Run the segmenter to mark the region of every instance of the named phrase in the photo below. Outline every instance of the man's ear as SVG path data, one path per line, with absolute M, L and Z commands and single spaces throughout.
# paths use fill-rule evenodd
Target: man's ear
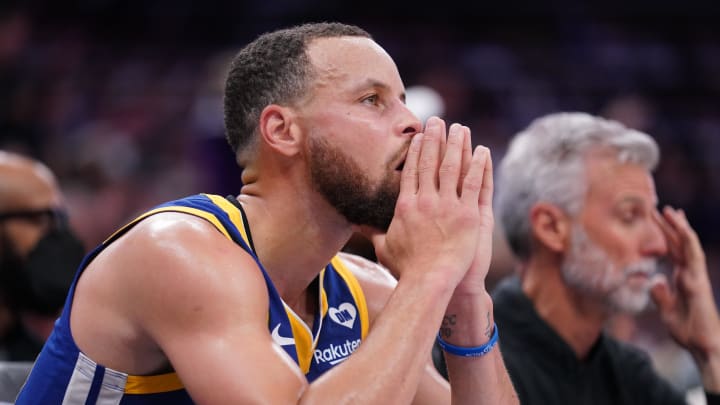
M 259 124 L 260 137 L 265 144 L 276 151 L 287 156 L 291 156 L 297 153 L 301 148 L 300 132 L 295 122 L 295 114 L 291 108 L 282 106 L 276 104 L 272 104 L 265 107 L 261 113 Z
M 571 229 L 571 220 L 563 210 L 553 204 L 545 202 L 538 202 L 530 209 L 530 223 L 532 234 L 535 240 L 553 252 L 559 253 L 564 252 L 568 245 Z

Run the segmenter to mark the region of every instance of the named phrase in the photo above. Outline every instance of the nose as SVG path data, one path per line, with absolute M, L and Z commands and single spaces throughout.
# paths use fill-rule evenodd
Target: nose
M 397 124 L 397 133 L 399 133 L 406 136 L 411 137 L 422 130 L 422 123 L 418 117 L 403 103 L 400 103 L 400 117 Z
M 649 221 L 645 233 L 641 247 L 643 255 L 648 256 L 658 257 L 666 255 L 668 251 L 667 242 L 659 224 L 654 221 Z

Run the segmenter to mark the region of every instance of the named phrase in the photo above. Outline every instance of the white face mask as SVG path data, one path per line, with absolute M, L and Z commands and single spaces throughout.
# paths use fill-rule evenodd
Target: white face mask
M 611 312 L 638 313 L 647 308 L 650 302 L 649 292 L 652 276 L 658 269 L 657 260 L 651 258 L 641 260 L 622 269 L 618 269 L 609 256 L 602 248 L 590 240 L 584 229 L 580 225 L 575 225 L 572 231 L 571 248 L 562 265 L 562 275 L 566 283 L 580 292 L 599 301 Z M 628 278 L 635 273 L 642 273 L 647 275 L 647 281 L 639 285 L 629 283 Z

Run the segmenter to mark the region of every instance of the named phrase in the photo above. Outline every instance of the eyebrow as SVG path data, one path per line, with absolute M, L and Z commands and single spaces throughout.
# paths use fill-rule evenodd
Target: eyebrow
M 390 86 L 385 83 L 375 79 L 369 78 L 357 85 L 352 88 L 352 92 L 358 92 L 363 89 L 368 88 L 378 88 L 388 92 L 392 91 L 391 90 Z M 406 94 L 404 91 L 399 94 L 399 97 L 404 104 L 406 101 Z
M 635 196 L 625 196 L 616 202 L 616 205 L 619 206 L 629 204 L 636 204 L 643 205 L 645 201 L 643 200 L 645 199 Z M 653 207 L 657 207 L 659 204 L 658 198 L 656 197 L 651 200 L 651 202 Z

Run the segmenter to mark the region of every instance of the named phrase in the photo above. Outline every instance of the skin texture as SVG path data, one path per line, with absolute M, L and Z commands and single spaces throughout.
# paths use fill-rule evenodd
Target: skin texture
M 395 213 L 386 234 L 367 227 L 363 230 L 372 236 L 382 264 L 398 278 L 397 283 L 380 266 L 357 257 L 345 256 L 367 295 L 372 326 L 369 335 L 351 357 L 309 385 L 292 360 L 272 341 L 267 325 L 268 298 L 262 275 L 251 257 L 201 219 L 177 213 L 162 213 L 144 220 L 94 259 L 78 282 L 71 318 L 72 333 L 83 353 L 108 367 L 134 374 L 150 374 L 175 369 L 196 403 L 359 404 L 451 403 L 493 404 L 518 403 L 497 348 L 482 358 L 449 360 L 449 367 L 457 375 L 451 391 L 429 364 L 431 346 L 446 310 L 462 320 L 449 342 L 468 346 L 484 344 L 493 306 L 483 286 L 490 258 L 492 180 L 490 154 L 486 148 L 471 150 L 469 129 L 454 124 L 447 132 L 443 121 L 432 117 L 424 128 L 404 104 L 404 88 L 395 65 L 385 51 L 368 38 L 342 37 L 313 40 L 306 51 L 318 73 L 310 93 L 294 106 L 268 105 L 260 114 L 258 151 L 243 172 L 243 187 L 238 199 L 246 211 L 257 253 L 283 300 L 308 324 L 312 324 L 318 300 L 307 287 L 358 228 L 332 205 L 315 184 L 320 181 L 310 168 L 318 140 L 326 141 L 350 166 L 365 175 L 358 187 L 371 196 L 385 182 L 400 188 Z M 104 319 L 106 327 L 97 328 L 94 319 Z M 483 377 L 482 389 L 473 381 Z M 396 170 L 405 159 L 403 171 Z
M 666 206 L 661 213 L 656 209 L 657 199 L 651 173 L 639 165 L 619 162 L 605 151 L 596 151 L 585 156 L 588 187 L 581 212 L 574 218 L 569 217 L 557 207 L 546 203 L 538 203 L 531 209 L 532 227 L 536 246 L 523 272 L 522 288 L 533 302 L 538 312 L 574 350 L 579 359 L 585 358 L 611 315 L 619 309 L 611 303 L 618 289 L 625 289 L 633 294 L 649 294 L 654 301 L 668 330 L 677 342 L 692 353 L 701 371 L 705 388 L 713 392 L 719 392 L 718 355 L 720 323 L 707 273 L 704 255 L 700 242 L 681 211 Z M 601 249 L 607 260 L 594 266 L 587 262 L 584 288 L 567 283 L 562 273 L 563 260 L 570 254 L 573 228 L 580 227 L 595 247 Z M 632 276 L 623 270 L 645 260 L 657 259 L 668 255 L 675 267 L 670 283 L 662 274 L 643 274 Z

